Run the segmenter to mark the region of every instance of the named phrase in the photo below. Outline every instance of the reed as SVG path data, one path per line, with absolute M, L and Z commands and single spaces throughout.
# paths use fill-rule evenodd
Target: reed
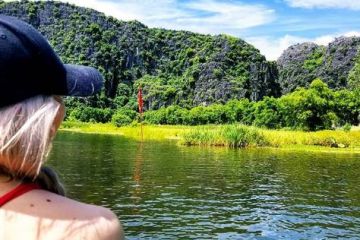
M 190 145 L 213 146 L 223 146 L 236 148 L 251 147 L 269 147 L 285 149 L 302 149 L 347 152 L 360 152 L 360 128 L 354 127 L 351 131 L 335 130 L 329 130 L 314 132 L 309 132 L 289 130 L 271 130 L 236 124 L 231 125 L 210 125 L 194 126 L 172 125 L 144 125 L 144 140 L 160 140 L 175 139 L 181 144 Z M 64 131 L 73 131 L 85 133 L 110 134 L 116 134 L 121 135 L 139 140 L 141 139 L 141 130 L 140 125 L 136 124 L 130 126 L 116 127 L 109 123 L 93 123 L 71 122 L 64 122 L 60 129 Z
M 60 131 L 69 131 L 86 133 L 101 134 L 108 134 L 121 135 L 139 140 L 141 139 L 141 129 L 140 124 L 135 124 L 121 127 L 117 127 L 110 123 L 86 123 L 74 121 L 65 121 L 61 126 Z M 174 139 L 179 140 L 186 132 L 190 131 L 192 127 L 188 126 L 172 125 L 149 125 L 143 124 L 143 134 L 144 140 L 157 140 Z
M 242 125 L 225 125 L 219 126 L 213 125 L 215 126 L 198 127 L 188 132 L 183 135 L 182 143 L 189 145 L 202 145 L 225 146 L 231 147 L 233 148 L 240 147 L 240 148 L 252 146 L 264 146 L 268 145 L 263 134 L 257 129 L 253 127 L 249 127 Z
M 315 132 L 292 131 L 280 130 L 262 130 L 266 139 L 270 144 L 270 146 L 277 147 L 284 147 L 288 145 L 320 146 L 338 148 L 360 148 L 360 130 L 347 132 L 340 130 L 327 130 Z

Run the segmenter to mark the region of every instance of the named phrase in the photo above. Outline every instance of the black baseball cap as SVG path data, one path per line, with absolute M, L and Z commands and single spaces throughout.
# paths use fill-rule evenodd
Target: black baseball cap
M 93 95 L 99 92 L 103 85 L 103 78 L 100 72 L 92 67 L 70 64 L 63 64 L 46 39 L 32 26 L 14 17 L 0 15 L 0 107 L 11 105 L 37 95 L 87 96 Z

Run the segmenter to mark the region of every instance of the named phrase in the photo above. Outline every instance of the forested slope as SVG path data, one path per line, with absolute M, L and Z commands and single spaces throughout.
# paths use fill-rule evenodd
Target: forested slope
M 69 119 L 84 121 L 105 122 L 112 121 L 118 125 L 128 124 L 138 119 L 136 98 L 138 87 L 142 85 L 144 94 L 145 120 L 150 123 L 169 124 L 186 124 L 231 123 L 236 122 L 272 128 L 281 128 L 285 127 L 312 130 L 341 126 L 346 124 L 355 125 L 359 124 L 360 104 L 360 59 L 359 55 L 360 37 L 338 38 L 327 46 L 321 46 L 311 43 L 298 44 L 288 48 L 276 62 L 270 62 L 255 48 L 241 39 L 225 35 L 212 36 L 183 31 L 149 28 L 137 21 L 126 22 L 107 16 L 94 10 L 63 3 L 50 1 L 32 2 L 26 1 L 5 3 L 0 0 L 0 13 L 18 17 L 30 23 L 47 37 L 64 62 L 94 66 L 102 72 L 105 78 L 105 86 L 100 95 L 88 98 L 66 98 Z
M 224 35 L 214 36 L 197 34 L 185 31 L 175 31 L 160 29 L 151 29 L 136 21 L 130 22 L 121 21 L 93 10 L 57 2 L 22 2 L 0 3 L 0 13 L 18 17 L 32 24 L 46 36 L 59 54 L 64 62 L 90 65 L 100 68 L 106 79 L 105 89 L 101 100 L 92 101 L 90 105 L 115 108 L 134 104 L 137 86 L 141 83 L 144 89 L 145 105 L 146 109 L 155 109 L 165 106 L 175 104 L 185 107 L 192 107 L 200 104 L 205 105 L 216 102 L 225 102 L 230 99 L 247 98 L 253 100 L 259 100 L 266 96 L 277 96 L 280 90 L 275 81 L 277 77 L 277 69 L 275 64 L 267 61 L 253 46 L 240 39 Z

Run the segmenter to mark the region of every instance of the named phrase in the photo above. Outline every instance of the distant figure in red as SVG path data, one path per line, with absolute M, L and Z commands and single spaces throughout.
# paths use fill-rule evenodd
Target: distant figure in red
M 138 90 L 138 103 L 139 113 L 142 114 L 143 112 L 143 104 L 142 91 L 142 87 L 140 86 Z

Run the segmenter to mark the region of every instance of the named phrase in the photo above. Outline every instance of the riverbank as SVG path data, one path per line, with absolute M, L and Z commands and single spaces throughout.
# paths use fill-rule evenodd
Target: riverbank
M 143 125 L 143 140 L 158 140 L 173 139 L 178 140 L 179 143 L 189 145 L 214 146 L 241 147 L 268 147 L 289 150 L 307 150 L 312 151 L 343 152 L 360 153 L 360 127 L 353 128 L 351 131 L 335 130 L 329 130 L 314 132 L 308 132 L 288 130 L 271 130 L 239 125 L 212 125 L 198 126 L 166 125 Z M 137 139 L 141 139 L 141 129 L 139 125 L 135 126 L 116 127 L 111 124 L 71 122 L 64 122 L 61 127 L 61 131 L 69 131 L 85 133 L 110 134 L 116 134 Z

